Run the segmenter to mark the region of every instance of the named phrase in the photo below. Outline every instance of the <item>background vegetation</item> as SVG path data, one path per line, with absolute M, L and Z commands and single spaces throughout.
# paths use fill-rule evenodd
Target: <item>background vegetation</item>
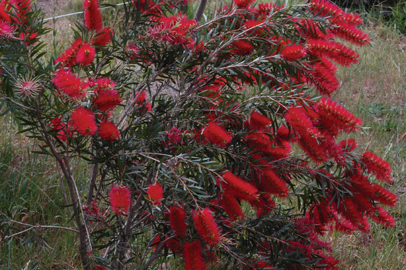
M 340 78 L 343 88 L 335 98 L 351 111 L 364 120 L 364 126 L 369 127 L 364 134 L 357 135 L 357 141 L 391 163 L 393 167 L 395 183 L 390 189 L 399 196 L 399 206 L 389 211 L 397 220 L 395 228 L 389 229 L 373 224 L 368 234 L 356 233 L 350 236 L 334 233 L 327 236 L 333 239 L 334 254 L 341 262 L 341 269 L 406 269 L 406 204 L 405 200 L 406 182 L 406 89 L 406 39 L 397 23 L 375 14 L 366 14 L 363 28 L 370 36 L 372 43 L 371 47 L 358 49 L 361 55 L 360 64 L 340 71 Z M 41 155 L 35 155 L 33 151 L 38 150 L 35 141 L 22 135 L 14 135 L 18 130 L 16 120 L 6 113 L 0 119 L 0 212 L 6 212 L 16 220 L 23 223 L 68 225 L 70 221 L 64 220 L 66 208 L 59 185 L 60 175 L 51 159 Z M 0 241 L 0 269 L 77 269 L 79 264 L 76 252 L 76 238 L 68 231 L 43 230 L 36 228 L 17 237 Z M 36 6 L 45 7 L 48 17 L 82 10 L 81 0 L 59 1 L 50 7 L 48 1 L 39 1 Z M 72 39 L 65 31 L 58 31 L 57 35 L 49 34 L 48 42 L 57 46 Z M 49 27 L 68 29 L 80 15 L 49 22 Z M 76 165 L 76 179 L 84 185 L 90 174 L 89 169 L 79 162 Z M 112 25 L 119 19 L 111 9 L 103 11 Z M 176 261 L 172 261 L 170 266 L 161 266 L 159 268 L 180 269 Z M 101 2 L 115 3 L 118 1 L 106 0 Z M 191 3 L 191 11 L 198 3 Z M 209 6 L 208 12 L 214 10 L 214 6 Z M 1 108 L 0 113 L 6 112 L 7 108 Z

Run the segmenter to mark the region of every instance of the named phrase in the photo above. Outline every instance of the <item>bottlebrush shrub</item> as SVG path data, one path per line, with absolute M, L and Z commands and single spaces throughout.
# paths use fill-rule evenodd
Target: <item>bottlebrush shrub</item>
M 349 66 L 359 62 L 359 54 L 340 42 L 344 40 L 360 46 L 369 44 L 369 37 L 356 27 L 363 21 L 358 15 L 348 14 L 327 0 L 312 0 L 308 5 L 286 6 L 264 3 L 256 5 L 251 1 L 239 1 L 219 9 L 200 23 L 178 12 L 186 3 L 173 1 L 135 1 L 125 5 L 122 28 L 112 29 L 103 20 L 98 1 L 84 0 L 84 22 L 77 24 L 71 44 L 56 51 L 46 48 L 42 38 L 50 30 L 45 28 L 40 11 L 33 11 L 29 2 L 9 0 L 0 5 L 1 100 L 16 116 L 25 132 L 39 141 L 43 154 L 53 155 L 65 178 L 67 204 L 71 206 L 78 239 L 78 254 L 85 269 L 123 269 L 127 267 L 145 268 L 165 262 L 171 253 L 184 263 L 186 269 L 206 269 L 214 265 L 218 269 L 300 269 L 312 267 L 335 269 L 338 263 L 331 255 L 331 246 L 318 238 L 330 229 L 352 234 L 355 230 L 368 231 L 370 220 L 393 228 L 395 221 L 382 206 L 395 206 L 398 198 L 384 187 L 393 182 L 390 165 L 371 151 L 363 153 L 354 139 L 340 140 L 341 135 L 360 131 L 362 120 L 331 99 L 341 84 L 336 75 L 337 65 Z M 70 165 L 77 156 L 89 163 L 88 189 L 78 189 Z M 10 225 L 5 233 L 13 234 L 16 227 Z

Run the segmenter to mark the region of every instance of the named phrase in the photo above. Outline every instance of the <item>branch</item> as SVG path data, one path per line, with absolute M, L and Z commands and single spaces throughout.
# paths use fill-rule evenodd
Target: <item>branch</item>
M 195 14 L 194 18 L 196 21 L 200 21 L 203 15 L 207 2 L 207 0 L 201 0 L 198 8 Z

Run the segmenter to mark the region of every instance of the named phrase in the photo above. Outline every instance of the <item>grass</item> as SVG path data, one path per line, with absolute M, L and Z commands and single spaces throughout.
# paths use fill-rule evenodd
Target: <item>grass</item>
M 399 206 L 388 211 L 396 218 L 396 228 L 386 228 L 373 224 L 368 234 L 356 233 L 350 236 L 335 232 L 325 236 L 333 242 L 335 257 L 340 259 L 340 269 L 406 269 L 406 263 L 406 142 L 406 61 L 406 37 L 398 33 L 393 27 L 389 27 L 380 22 L 366 23 L 364 30 L 371 36 L 372 46 L 356 50 L 361 54 L 360 64 L 339 71 L 339 76 L 342 82 L 342 88 L 334 98 L 355 114 L 364 120 L 364 126 L 369 127 L 365 133 L 354 135 L 361 147 L 360 151 L 371 149 L 392 164 L 395 184 L 389 188 L 399 196 Z M 72 226 L 60 190 L 60 177 L 52 159 L 30 153 L 36 146 L 36 142 L 22 135 L 16 135 L 16 125 L 10 115 L 0 118 L 0 210 L 17 221 L 32 224 L 43 224 L 63 226 Z M 0 269 L 78 269 L 75 235 L 71 232 L 58 230 L 35 229 L 23 234 L 24 238 L 17 237 L 0 242 Z M 76 178 L 81 185 L 79 189 L 84 188 L 89 172 L 83 164 L 78 164 Z M 81 9 L 78 1 L 72 1 L 60 10 L 61 14 Z M 171 260 L 171 266 L 167 269 L 179 269 L 178 260 Z M 21 225 L 11 224 L 16 227 Z
M 392 166 L 395 184 L 388 188 L 399 196 L 399 206 L 388 211 L 396 218 L 396 228 L 389 229 L 373 224 L 368 234 L 358 233 L 350 236 L 334 233 L 328 236 L 333 240 L 334 254 L 340 261 L 341 269 L 406 269 L 406 241 L 405 237 L 406 221 L 406 208 L 405 201 L 406 179 L 406 99 L 405 82 L 406 64 L 403 60 L 406 56 L 405 48 L 406 44 L 406 38 L 392 28 L 386 27 L 381 24 L 370 24 L 363 29 L 369 34 L 372 41 L 372 46 L 356 50 L 361 54 L 360 63 L 349 68 L 340 70 L 339 75 L 342 82 L 341 89 L 335 98 L 364 121 L 364 126 L 369 127 L 366 132 L 355 136 L 361 147 L 360 152 L 368 149 L 385 158 Z

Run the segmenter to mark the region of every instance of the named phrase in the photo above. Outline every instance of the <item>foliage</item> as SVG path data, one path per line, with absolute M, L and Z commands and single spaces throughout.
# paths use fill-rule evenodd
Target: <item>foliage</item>
M 159 257 L 182 256 L 186 269 L 205 269 L 211 264 L 221 269 L 299 269 L 310 267 L 334 269 L 337 262 L 329 253 L 331 247 L 318 237 L 333 229 L 351 234 L 354 230 L 369 231 L 369 219 L 391 227 L 395 221 L 379 204 L 393 206 L 398 202 L 395 195 L 369 179 L 371 174 L 385 183 L 392 183 L 390 164 L 371 152 L 358 153 L 356 140 L 337 141 L 340 134 L 360 131 L 362 121 L 328 97 L 339 89 L 335 64 L 349 66 L 358 62 L 358 54 L 336 40 L 343 39 L 361 46 L 369 44 L 369 37 L 356 27 L 363 22 L 357 14 L 347 14 L 330 2 L 314 0 L 307 5 L 288 6 L 269 4 L 250 5 L 252 1 L 237 1 L 216 11 L 212 16 L 199 23 L 176 12 L 187 3 L 135 1 L 124 6 L 125 14 L 120 30 L 104 27 L 97 0 L 84 0 L 84 24 L 76 24 L 73 44 L 55 59 L 45 60 L 47 52 L 40 38 L 49 31 L 44 26 L 40 12 L 31 10 L 29 1 L 3 1 L 0 12 L 2 88 L 1 100 L 18 120 L 25 133 L 41 142 L 39 153 L 54 157 L 65 179 L 71 209 L 79 242 L 78 250 L 84 269 L 123 269 L 126 265 L 148 269 Z M 93 166 L 87 190 L 78 189 L 70 163 L 78 156 Z M 10 216 L 5 214 L 2 222 L 3 238 L 7 239 L 19 235 Z M 314 94 L 308 86 L 314 86 L 318 91 Z

